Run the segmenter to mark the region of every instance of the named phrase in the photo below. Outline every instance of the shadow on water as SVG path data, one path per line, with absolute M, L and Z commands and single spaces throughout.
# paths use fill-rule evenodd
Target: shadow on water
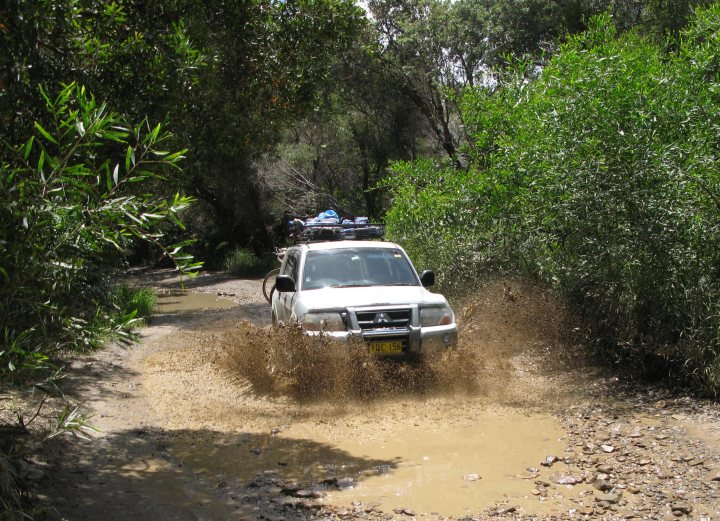
M 41 483 L 40 495 L 45 516 L 38 519 L 58 519 L 118 521 L 125 520 L 244 519 L 262 512 L 267 518 L 306 519 L 323 507 L 323 498 L 327 493 L 349 487 L 366 477 L 393 471 L 400 462 L 357 457 L 330 445 L 304 439 L 283 438 L 281 434 L 227 433 L 210 430 L 149 430 L 141 429 L 120 432 L 91 442 L 54 440 L 46 449 L 57 468 L 53 479 Z

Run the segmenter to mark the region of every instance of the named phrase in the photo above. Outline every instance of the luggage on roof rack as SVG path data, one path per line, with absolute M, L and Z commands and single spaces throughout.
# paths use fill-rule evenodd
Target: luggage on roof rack
M 306 242 L 316 242 L 342 240 L 362 240 L 381 239 L 384 235 L 384 224 L 370 223 L 367 217 L 357 217 L 353 219 L 340 219 L 336 212 L 329 210 L 321 213 L 316 217 L 301 219 L 295 219 L 289 222 L 290 235 L 295 243 Z

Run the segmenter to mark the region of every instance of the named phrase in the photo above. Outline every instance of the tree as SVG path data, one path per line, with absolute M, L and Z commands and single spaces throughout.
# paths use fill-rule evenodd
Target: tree
M 190 43 L 182 19 L 175 17 L 167 19 L 162 16 L 144 16 L 141 2 L 130 0 L 111 2 L 100 0 L 39 0 L 35 1 L 9 0 L 0 12 L 0 110 L 6 123 L 0 129 L 0 138 L 5 144 L 14 143 L 33 122 L 46 116 L 36 87 L 41 84 L 53 89 L 74 81 L 84 85 L 135 120 L 147 116 L 162 120 L 167 114 L 168 106 L 162 101 L 170 94 L 173 101 L 185 95 L 197 80 L 197 74 L 204 64 L 205 56 Z
M 209 242 L 250 245 L 258 251 L 270 249 L 268 225 L 276 220 L 261 204 L 264 196 L 254 178 L 256 162 L 278 142 L 286 129 L 321 105 L 323 92 L 331 90 L 329 83 L 337 58 L 353 44 L 356 33 L 364 23 L 361 10 L 348 0 L 281 2 L 263 1 L 229 2 L 217 1 L 199 4 L 188 3 L 183 13 L 194 39 L 212 58 L 202 73 L 202 81 L 184 103 L 184 116 L 178 123 L 179 135 L 195 152 L 188 163 L 182 187 L 199 199 L 201 215 L 190 219 L 203 227 L 199 229 Z

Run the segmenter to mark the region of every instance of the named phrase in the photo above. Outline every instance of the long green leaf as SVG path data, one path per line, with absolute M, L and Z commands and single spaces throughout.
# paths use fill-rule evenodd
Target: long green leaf
M 44 137 L 49 141 L 57 145 L 58 141 L 47 131 L 41 126 L 39 122 L 35 122 L 34 124 L 36 128 L 41 134 Z

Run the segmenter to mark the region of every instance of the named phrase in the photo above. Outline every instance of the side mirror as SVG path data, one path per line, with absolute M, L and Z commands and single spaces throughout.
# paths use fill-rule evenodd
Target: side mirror
M 277 291 L 281 293 L 284 292 L 295 292 L 296 290 L 295 284 L 294 280 L 290 277 L 286 275 L 278 275 L 276 279 L 275 287 Z
M 435 275 L 434 271 L 430 270 L 424 270 L 420 276 L 420 280 L 423 287 L 432 287 L 435 283 Z

